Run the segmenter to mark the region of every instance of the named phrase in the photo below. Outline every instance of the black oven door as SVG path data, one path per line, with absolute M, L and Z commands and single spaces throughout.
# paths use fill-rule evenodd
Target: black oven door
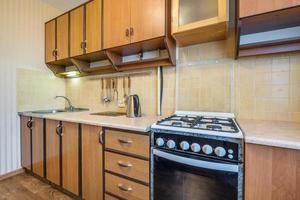
M 238 164 L 230 163 L 207 159 L 201 159 L 201 160 L 156 149 L 153 150 L 154 158 L 154 200 L 233 200 L 242 199 L 239 185 L 241 180 L 239 180 L 239 172 L 241 169 Z

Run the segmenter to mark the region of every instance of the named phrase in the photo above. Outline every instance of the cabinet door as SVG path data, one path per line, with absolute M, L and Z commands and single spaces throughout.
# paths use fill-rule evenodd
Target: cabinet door
M 262 0 L 239 0 L 240 11 L 240 18 L 245 17 L 253 15 L 260 14 L 272 11 L 278 10 L 295 6 L 300 5 L 300 0 Z
M 165 0 L 131 0 L 131 28 L 130 32 L 131 36 L 131 43 L 150 39 L 160 37 L 165 35 Z
M 103 8 L 104 16 L 103 23 L 104 31 L 103 29 L 104 39 L 104 47 L 105 49 L 119 46 L 125 45 L 130 43 L 130 34 L 129 30 L 130 26 L 130 0 L 104 0 L 104 10 Z
M 84 53 L 84 49 L 82 45 L 82 44 L 84 41 L 84 6 L 81 6 L 70 12 L 70 55 L 71 57 L 81 55 Z
M 51 62 L 56 60 L 56 58 L 54 54 L 54 52 L 56 48 L 56 20 L 53 20 L 45 24 L 45 61 L 46 63 Z
M 79 134 L 78 129 L 79 125 L 75 123 L 63 122 L 63 136 L 61 137 L 62 141 L 62 174 L 63 178 L 62 187 L 67 190 L 77 195 L 79 194 L 79 184 L 78 180 L 79 168 Z
M 21 163 L 22 167 L 26 168 L 27 170 L 31 170 L 31 135 L 30 130 L 27 126 L 27 124 L 30 119 L 29 117 L 21 116 Z
M 32 121 L 33 121 L 32 126 L 32 168 L 33 172 L 41 177 L 44 177 L 44 127 L 43 129 L 44 125 L 43 119 L 37 118 L 33 118 Z
M 286 200 L 288 199 L 293 200 L 300 199 L 300 151 L 297 150 L 252 144 L 246 144 L 245 151 L 245 200 L 271 200 L 275 199 L 282 200 Z
M 59 60 L 64 59 L 69 57 L 69 14 L 67 13 L 57 18 L 57 60 Z
M 89 53 L 101 50 L 101 34 L 102 32 L 101 27 L 102 1 L 100 0 L 95 0 L 86 4 L 86 53 Z
M 82 180 L 83 198 L 87 200 L 91 200 L 96 199 L 100 200 L 103 199 L 103 163 L 102 165 L 103 159 L 103 146 L 99 141 L 99 137 L 100 127 L 87 125 L 82 125 Z
M 59 121 L 51 120 L 46 119 L 46 124 L 46 170 L 46 176 L 49 181 L 56 184 L 56 185 L 60 185 L 60 137 L 56 132 L 57 125 L 59 124 Z

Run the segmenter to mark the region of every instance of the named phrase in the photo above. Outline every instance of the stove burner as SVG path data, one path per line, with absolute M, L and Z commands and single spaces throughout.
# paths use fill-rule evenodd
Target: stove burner
M 224 117 L 214 117 L 206 116 L 186 115 L 174 115 L 172 116 L 162 120 L 157 123 L 159 125 L 184 128 L 196 129 L 214 131 L 233 133 L 238 133 L 238 129 L 233 119 Z
M 182 123 L 180 122 L 172 122 L 172 124 L 170 125 L 177 127 L 182 127 Z
M 218 125 L 208 125 L 206 126 L 208 129 L 215 130 L 222 130 L 222 126 Z

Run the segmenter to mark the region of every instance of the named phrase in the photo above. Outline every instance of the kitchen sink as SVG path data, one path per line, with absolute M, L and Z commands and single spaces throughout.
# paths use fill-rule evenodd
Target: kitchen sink
M 72 108 L 71 110 L 69 109 L 57 109 L 45 110 L 33 111 L 30 113 L 37 114 L 53 114 L 65 112 L 78 112 L 87 111 L 90 109 L 82 108 Z
M 51 110 L 46 110 L 32 111 L 33 114 L 53 114 L 57 113 L 66 112 L 66 110 L 61 110 L 63 109 L 59 110 L 61 109 L 55 109 Z
M 101 112 L 95 113 L 91 113 L 91 115 L 107 116 L 116 116 L 114 117 L 118 116 L 122 116 L 127 114 L 122 112 L 116 112 L 108 111 L 106 112 Z

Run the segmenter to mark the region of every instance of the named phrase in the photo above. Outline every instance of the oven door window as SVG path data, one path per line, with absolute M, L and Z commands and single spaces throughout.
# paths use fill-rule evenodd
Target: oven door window
M 155 155 L 154 158 L 154 200 L 236 200 L 238 197 L 238 172 L 233 172 L 223 171 L 207 169 L 187 165 L 166 159 Z

